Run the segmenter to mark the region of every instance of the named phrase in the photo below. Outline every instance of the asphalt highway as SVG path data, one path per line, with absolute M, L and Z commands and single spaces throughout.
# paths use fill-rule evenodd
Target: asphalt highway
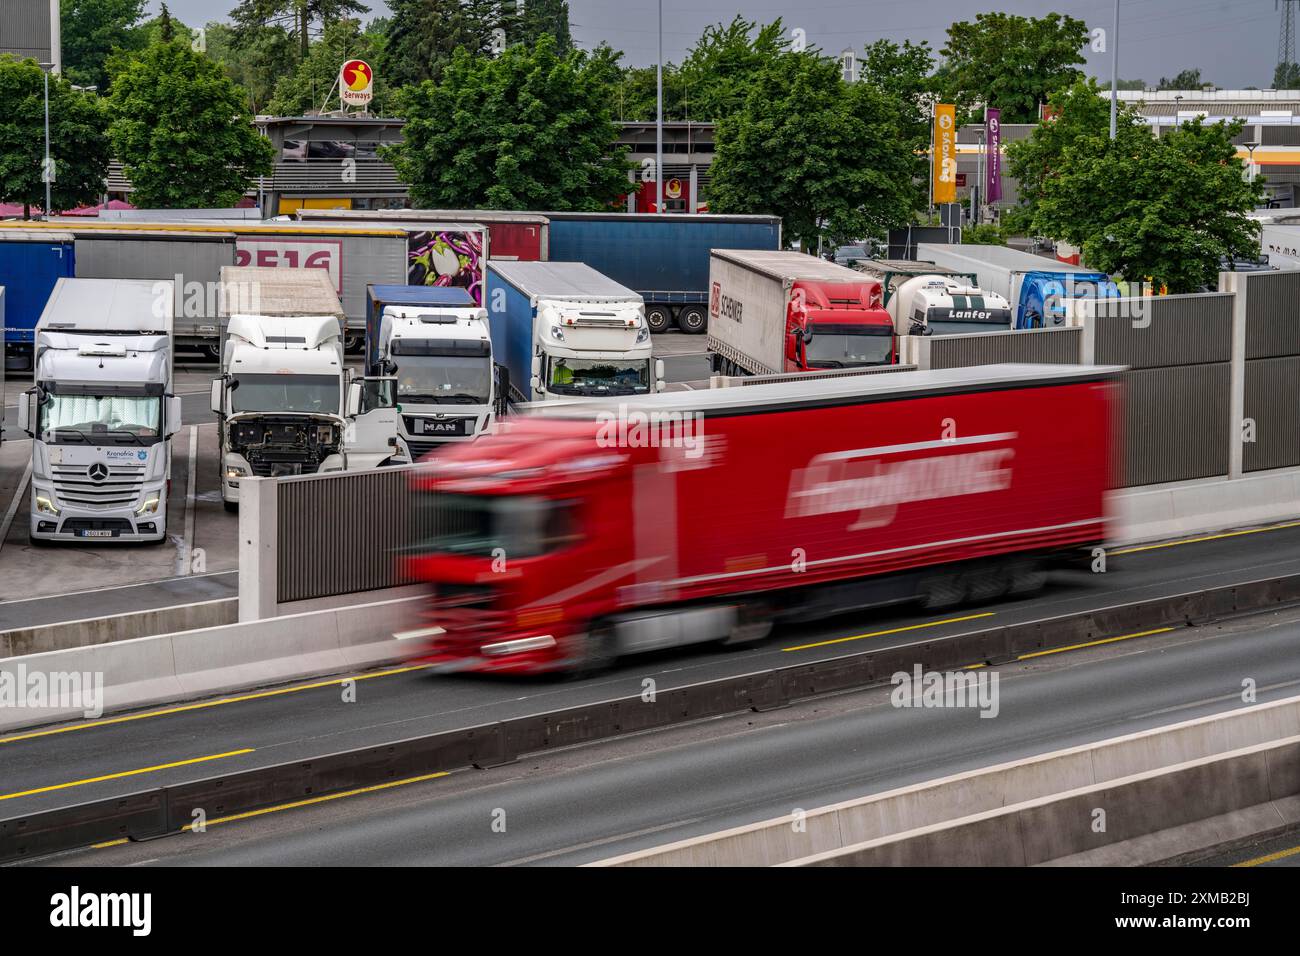
M 583 681 L 488 679 L 472 675 L 434 676 L 423 669 L 399 667 L 357 675 L 355 683 L 331 678 L 69 724 L 14 732 L 0 739 L 0 815 L 7 816 L 250 767 L 265 765 L 590 702 L 641 694 L 651 679 L 661 689 L 783 665 L 836 657 L 877 647 L 934 640 L 962 632 L 1287 573 L 1300 573 L 1300 527 L 1215 536 L 1112 556 L 1106 574 L 1079 572 L 1058 575 L 1049 588 L 1033 599 L 960 609 L 939 617 L 912 609 L 865 613 L 776 631 L 766 642 L 743 650 L 696 649 L 631 659 L 602 676 Z M 1161 638 L 1160 634 L 1132 638 L 1133 646 Z
M 999 675 L 998 710 L 990 720 L 971 708 L 894 708 L 887 688 L 847 694 L 781 711 L 747 715 L 525 759 L 506 767 L 462 772 L 333 800 L 325 799 L 148 843 L 110 846 L 68 854 L 53 861 L 85 865 L 501 865 L 581 863 L 1013 759 L 1241 707 L 1242 680 L 1254 680 L 1261 702 L 1300 693 L 1300 610 L 1292 609 L 1141 641 L 1106 645 L 981 672 Z

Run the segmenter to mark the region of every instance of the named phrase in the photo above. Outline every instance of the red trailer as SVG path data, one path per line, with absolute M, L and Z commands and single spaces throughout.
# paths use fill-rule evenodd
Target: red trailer
M 791 382 L 657 395 L 616 404 L 558 403 L 476 442 L 451 449 L 412 475 L 416 542 L 406 570 L 434 586 L 428 622 L 439 632 L 418 655 L 446 669 L 529 672 L 585 668 L 626 653 L 711 640 L 739 642 L 765 637 L 773 621 L 810 618 L 918 598 L 930 607 L 1027 591 L 1041 584 L 1044 565 L 1104 541 L 1118 370 L 1098 367 L 1007 365 Z

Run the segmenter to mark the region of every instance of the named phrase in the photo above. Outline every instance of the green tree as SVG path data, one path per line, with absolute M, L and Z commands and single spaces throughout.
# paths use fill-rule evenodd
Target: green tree
M 924 182 L 928 174 L 929 161 L 927 155 L 931 136 L 929 104 L 933 94 L 933 54 L 926 42 L 915 44 L 906 39 L 901 45 L 883 38 L 866 47 L 859 74 L 860 81 L 875 86 L 895 100 L 902 139 L 901 144 L 913 158 L 913 176 Z
M 276 85 L 274 94 L 267 106 L 269 113 L 282 116 L 299 116 L 326 106 L 327 95 L 334 107 L 338 107 L 338 91 L 335 87 L 341 66 L 347 59 L 360 58 L 374 66 L 381 60 L 383 40 L 361 30 L 356 20 L 341 20 L 326 27 L 322 38 L 312 44 L 308 55 L 290 75 L 282 77 Z M 377 72 L 373 80 L 374 98 L 368 108 L 371 113 L 383 116 L 389 87 L 382 73 Z
M 1279 63 L 1275 68 L 1272 85 L 1274 89 L 1293 89 L 1300 88 L 1300 64 L 1290 62 L 1286 63 Z
M 230 15 L 238 30 L 270 26 L 285 28 L 298 45 L 300 57 L 305 59 L 309 52 L 310 37 L 314 28 L 319 34 L 330 24 L 368 12 L 370 8 L 357 0 L 241 0 Z
M 613 94 L 613 112 L 618 120 L 641 121 L 654 120 L 657 114 L 657 84 L 656 67 L 628 67 L 617 81 Z M 663 107 L 665 120 L 680 120 L 688 117 L 687 85 L 679 69 L 669 62 L 663 65 Z
M 619 131 L 610 118 L 611 93 L 607 69 L 593 68 L 590 60 L 577 52 L 558 57 L 554 38 L 543 35 L 533 47 L 521 44 L 508 47 L 499 58 L 474 57 L 458 50 L 438 86 L 429 81 L 399 92 L 399 107 L 407 118 L 403 143 L 384 150 L 403 181 L 409 183 L 413 204 L 419 207 L 584 210 L 603 210 L 628 190 L 627 161 L 615 142 Z
M 1018 182 L 1020 207 L 1003 214 L 1024 231 L 1029 230 L 1046 182 L 1060 173 L 1065 167 L 1067 150 L 1084 140 L 1092 140 L 1109 135 L 1109 98 L 1102 96 L 1102 88 L 1095 79 L 1087 78 L 1052 94 L 1049 102 L 1054 118 L 1036 125 L 1030 136 L 1006 145 L 1006 171 Z M 1117 112 L 1118 136 L 1127 137 L 1136 132 L 1141 137 L 1147 137 L 1147 128 L 1140 114 L 1132 104 L 1120 103 Z
M 1157 90 L 1200 90 L 1207 81 L 1203 80 L 1200 69 L 1187 69 L 1180 72 L 1171 78 L 1161 78 L 1157 86 Z
M 940 53 L 947 59 L 941 74 L 942 92 L 948 101 L 956 103 L 967 122 L 972 118 L 977 103 L 1001 109 L 1003 123 L 1032 123 L 1038 120 L 1038 108 L 1054 91 L 1067 87 L 1084 76 L 1077 67 L 1085 62 L 1081 51 L 1090 34 L 1084 21 L 1054 13 L 1038 19 L 1002 13 L 978 13 L 974 22 L 962 21 L 949 25 L 946 44 Z
M 838 61 L 824 59 L 814 50 L 783 54 L 753 77 L 743 107 L 718 121 L 716 158 L 711 168 L 710 209 L 715 212 L 776 214 L 782 217 L 785 234 L 812 247 L 820 235 L 835 241 L 883 236 L 887 229 L 907 223 L 923 197 L 923 186 L 914 179 L 915 157 L 897 145 L 903 137 L 895 99 L 871 83 L 843 83 Z
M 155 43 L 136 57 L 114 78 L 109 105 L 112 119 L 109 134 L 114 149 L 134 187 L 133 200 L 140 206 L 165 208 L 228 206 L 236 204 L 253 177 L 271 172 L 274 149 L 254 128 L 246 104 L 246 94 L 227 77 L 220 65 L 185 45 Z
M 1104 133 L 1082 136 L 1064 151 L 1060 169 L 1045 181 L 1034 218 L 1040 232 L 1079 245 L 1089 266 L 1131 280 L 1150 279 L 1176 293 L 1189 293 L 1215 284 L 1223 257 L 1256 256 L 1259 248 L 1258 225 L 1246 216 L 1263 200 L 1263 182 L 1247 180 L 1231 139 L 1242 131 L 1242 122 L 1206 124 L 1197 118 L 1158 138 L 1134 125 L 1112 143 Z
M 394 87 L 418 84 L 426 80 L 439 81 L 457 49 L 463 49 L 471 53 L 487 53 L 493 50 L 493 30 L 500 26 L 495 0 L 389 0 L 391 15 L 388 22 L 386 52 L 382 70 Z
M 106 133 L 108 120 L 98 96 L 74 90 L 66 77 L 51 76 L 49 86 L 50 110 L 50 155 L 54 163 L 55 179 L 51 188 L 51 205 L 58 211 L 98 201 L 104 192 L 110 154 Z M 19 60 L 7 55 L 0 56 L 0 97 L 7 106 L 0 120 L 0 201 L 24 204 L 24 218 L 29 217 L 32 206 L 44 206 L 45 185 L 42 176 L 44 153 L 44 72 L 33 59 Z
M 77 85 L 93 85 L 106 92 L 109 78 L 105 63 L 115 49 L 135 50 L 140 47 L 139 37 L 134 29 L 144 18 L 145 0 L 62 0 L 60 7 L 61 40 L 64 76 Z
M 684 107 L 692 118 L 717 121 L 738 111 L 746 101 L 752 81 L 791 47 L 780 18 L 767 25 L 760 25 L 737 16 L 729 24 L 709 25 L 679 67 Z
M 280 27 L 260 26 L 239 30 L 218 22 L 209 22 L 203 30 L 207 56 L 222 65 L 228 77 L 247 93 L 249 110 L 254 114 L 266 113 L 278 82 L 294 72 L 298 61 L 297 47 L 288 33 Z
M 543 34 L 551 34 L 557 41 L 557 53 L 564 55 L 573 49 L 567 0 L 524 0 L 522 12 L 515 0 L 507 0 L 502 5 L 504 9 L 507 35 L 510 42 L 534 43 Z

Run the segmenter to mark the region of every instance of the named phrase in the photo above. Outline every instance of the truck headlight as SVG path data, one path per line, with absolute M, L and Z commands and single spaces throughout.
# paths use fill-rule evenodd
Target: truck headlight
M 156 493 L 148 495 L 135 512 L 137 516 L 156 514 L 160 505 L 160 495 Z
M 637 344 L 642 344 L 650 339 L 650 330 L 644 326 L 639 329 L 635 342 Z
M 57 516 L 62 512 L 59 508 L 55 506 L 51 498 L 43 495 L 39 495 L 35 497 L 35 505 L 37 513 Z
M 552 326 L 550 330 L 551 337 L 557 341 L 561 342 L 565 341 L 565 336 L 563 331 L 561 328 Z

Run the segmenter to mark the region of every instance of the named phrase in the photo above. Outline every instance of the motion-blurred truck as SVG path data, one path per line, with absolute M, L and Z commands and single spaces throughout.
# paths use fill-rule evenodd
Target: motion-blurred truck
M 710 257 L 710 328 L 707 341 L 713 372 L 728 375 L 757 375 L 897 364 L 893 322 L 883 306 L 881 284 L 852 269 L 809 255 L 791 251 L 714 249 Z
M 616 401 L 556 403 L 539 406 L 500 432 L 444 452 L 435 468 L 412 470 L 412 543 L 404 572 L 433 586 L 426 642 L 417 656 L 444 669 L 531 673 L 595 668 L 625 654 L 703 642 L 744 643 L 765 638 L 774 621 L 814 619 L 848 611 L 917 599 L 930 609 L 1024 593 L 1044 585 L 1044 568 L 1059 560 L 1075 561 L 1105 539 L 1118 369 L 1085 366 L 996 365 L 940 371 L 906 371 L 673 393 Z

